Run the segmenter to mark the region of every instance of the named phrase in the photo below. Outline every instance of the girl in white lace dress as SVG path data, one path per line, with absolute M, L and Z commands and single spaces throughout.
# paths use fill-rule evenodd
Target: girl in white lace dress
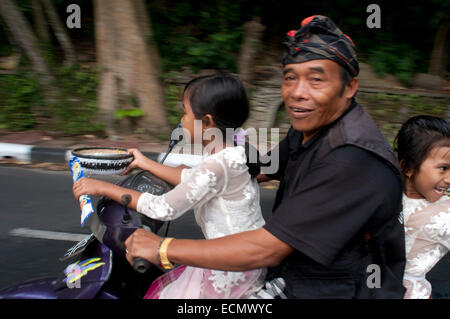
M 431 298 L 431 284 L 426 280 L 426 275 L 450 249 L 450 198 L 447 191 L 450 186 L 450 125 L 448 121 L 435 117 L 422 115 L 411 118 L 403 125 L 396 139 L 397 148 L 399 160 L 405 177 L 405 192 L 403 198 L 403 216 L 405 227 L 405 235 L 407 259 L 403 284 L 407 290 L 404 299 Z
M 199 134 L 216 131 L 212 141 L 203 138 L 199 141 L 207 151 L 202 163 L 192 168 L 182 167 L 174 168 L 159 164 L 147 158 L 135 148 L 129 150 L 135 157 L 128 170 L 138 167 L 150 171 L 154 174 L 177 186 L 169 192 L 161 196 L 131 191 L 105 182 L 84 178 L 74 184 L 74 194 L 77 199 L 81 194 L 102 195 L 120 201 L 121 195 L 127 193 L 132 195 L 130 207 L 151 218 L 165 221 L 172 220 L 193 209 L 196 220 L 206 239 L 210 239 L 259 228 L 265 225 L 260 206 L 259 188 L 255 177 L 260 172 L 257 164 L 248 163 L 249 156 L 244 146 L 238 145 L 226 135 L 226 128 L 239 129 L 249 115 L 249 106 L 244 87 L 236 77 L 229 75 L 213 75 L 195 79 L 187 84 L 184 93 L 184 115 L 181 121 L 188 141 Z M 180 266 L 156 279 L 149 289 L 145 298 L 195 298 L 248 298 L 263 286 L 266 272 L 266 268 L 242 272 L 219 271 L 185 266 Z M 203 132 L 194 132 L 194 127 L 201 130 Z M 195 119 L 200 121 L 194 124 Z

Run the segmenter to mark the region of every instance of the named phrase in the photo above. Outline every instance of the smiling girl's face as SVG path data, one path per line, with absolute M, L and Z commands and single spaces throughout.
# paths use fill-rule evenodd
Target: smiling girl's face
M 427 157 L 421 165 L 418 172 L 414 172 L 413 170 L 408 171 L 406 175 L 407 176 L 406 187 L 405 191 L 407 196 L 411 198 L 424 198 L 430 202 L 434 202 L 438 200 L 443 196 L 445 192 L 450 186 L 450 147 L 443 146 L 433 148 L 429 153 Z

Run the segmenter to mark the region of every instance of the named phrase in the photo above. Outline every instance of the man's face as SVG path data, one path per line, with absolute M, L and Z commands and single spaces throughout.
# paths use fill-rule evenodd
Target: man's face
M 320 131 L 321 128 L 334 121 L 346 110 L 350 103 L 350 99 L 356 91 L 358 84 L 356 77 L 346 87 L 343 94 L 341 96 L 342 83 L 341 79 L 340 66 L 332 60 L 312 60 L 301 63 L 289 64 L 284 67 L 283 74 L 282 95 L 286 109 L 292 125 L 295 129 L 304 133 L 303 144 Z

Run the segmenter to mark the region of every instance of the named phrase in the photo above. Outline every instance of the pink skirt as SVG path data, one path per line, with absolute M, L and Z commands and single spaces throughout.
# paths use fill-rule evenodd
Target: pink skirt
M 156 279 L 151 285 L 144 298 L 145 299 L 234 299 L 247 298 L 262 288 L 265 280 L 266 273 L 266 269 L 258 269 L 242 272 L 220 271 L 193 267 L 184 265 L 178 267 Z

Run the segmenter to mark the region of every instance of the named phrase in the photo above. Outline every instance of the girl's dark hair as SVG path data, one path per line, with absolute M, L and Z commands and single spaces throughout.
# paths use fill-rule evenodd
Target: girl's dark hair
M 184 97 L 188 99 L 196 119 L 200 119 L 207 114 L 211 115 L 217 128 L 220 129 L 225 137 L 227 127 L 234 129 L 242 127 L 249 115 L 249 103 L 245 88 L 240 80 L 235 76 L 231 74 L 221 73 L 216 74 L 208 75 L 195 78 L 186 84 L 184 91 Z M 247 142 L 245 146 L 247 159 L 247 164 L 251 176 L 254 177 L 258 175 L 260 171 L 259 163 L 249 163 L 249 151 L 250 147 Z
M 245 89 L 241 82 L 237 77 L 230 74 L 223 74 L 219 73 L 195 78 L 188 83 L 185 88 L 185 97 L 188 97 L 191 107 L 196 119 L 200 119 L 207 114 L 211 115 L 217 127 L 225 134 L 227 128 L 239 128 L 247 119 L 249 115 L 249 103 Z
M 434 147 L 443 146 L 450 147 L 450 123 L 446 120 L 438 117 L 426 115 L 419 115 L 411 118 L 404 123 L 398 133 L 394 141 L 394 149 L 397 153 L 399 162 L 400 162 L 403 174 L 405 174 L 409 169 L 413 169 L 414 172 L 418 172 L 422 163 L 424 162 L 429 153 Z

